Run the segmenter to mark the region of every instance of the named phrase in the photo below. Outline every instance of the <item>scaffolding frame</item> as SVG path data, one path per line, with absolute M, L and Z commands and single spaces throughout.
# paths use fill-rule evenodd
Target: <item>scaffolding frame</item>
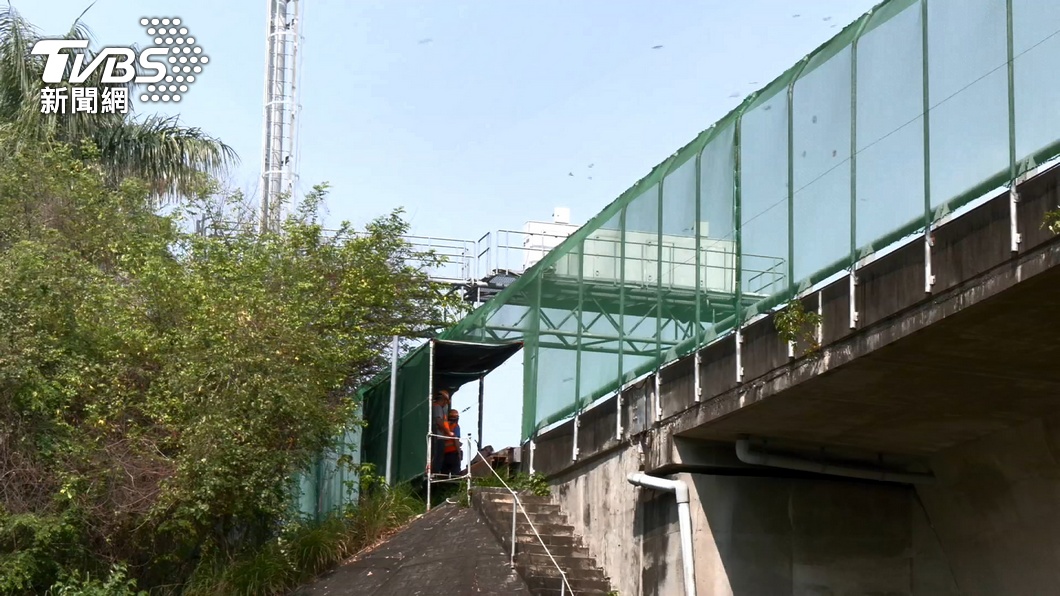
M 484 403 L 484 377 L 501 365 L 522 348 L 522 342 L 489 343 L 446 340 L 431 338 L 397 360 L 397 350 L 392 351 L 391 372 L 387 383 L 377 382 L 359 391 L 370 430 L 366 442 L 367 449 L 364 460 L 381 468 L 389 485 L 423 477 L 426 481 L 429 499 L 433 484 L 470 479 L 470 465 L 466 466 L 466 473 L 456 476 L 437 474 L 434 469 L 435 439 L 469 440 L 475 435 L 466 432 L 462 438 L 437 435 L 434 425 L 433 399 L 436 392 L 444 388 L 455 394 L 460 387 L 477 383 L 478 418 L 477 422 L 478 438 L 482 435 Z M 471 454 L 470 444 L 464 454 Z M 399 345 L 396 337 L 393 345 Z

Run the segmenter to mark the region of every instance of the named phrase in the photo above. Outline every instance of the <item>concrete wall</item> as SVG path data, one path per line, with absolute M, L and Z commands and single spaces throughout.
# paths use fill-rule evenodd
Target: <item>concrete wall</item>
M 931 459 L 939 484 L 920 488 L 832 479 L 677 474 L 690 486 L 698 592 L 701 596 L 944 595 L 986 596 L 1060 593 L 1060 415 L 1042 419 L 946 450 Z M 554 491 L 562 507 L 622 596 L 682 594 L 680 546 L 675 504 L 672 495 L 633 488 L 625 478 L 640 468 L 642 457 L 637 444 L 628 444 L 554 480 Z
M 837 480 L 695 475 L 694 484 L 699 513 L 694 520 L 703 531 L 696 536 L 697 588 L 701 596 L 732 596 L 774 595 L 813 596 L 859 594 L 937 596 L 957 593 L 940 550 L 911 488 Z
M 638 446 L 627 445 L 580 468 L 569 476 L 554 479 L 553 494 L 572 524 L 581 535 L 592 555 L 610 577 L 612 585 L 623 596 L 641 594 L 641 570 L 643 566 L 640 538 L 635 530 L 638 524 L 635 488 L 626 481 L 626 476 L 640 469 L 640 455 Z M 680 558 L 676 562 L 680 570 Z
M 937 456 L 932 463 L 941 484 L 919 489 L 920 496 L 942 543 L 961 593 L 971 596 L 985 595 L 1060 594 L 1060 417 L 1052 416 L 951 449 Z
M 682 474 L 675 477 L 689 483 L 698 593 L 702 596 L 811 596 L 869 594 L 877 595 L 944 596 L 957 593 L 944 556 L 913 489 L 903 486 L 824 479 Z M 639 470 L 641 457 L 637 446 L 626 446 L 589 463 L 570 476 L 556 478 L 553 489 L 559 503 L 621 595 L 666 596 L 683 593 L 682 567 L 675 499 L 669 494 L 635 488 L 626 481 L 628 474 Z

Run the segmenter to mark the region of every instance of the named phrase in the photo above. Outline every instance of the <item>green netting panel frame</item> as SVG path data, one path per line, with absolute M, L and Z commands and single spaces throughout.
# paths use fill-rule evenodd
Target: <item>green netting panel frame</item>
M 460 393 L 459 389 L 500 366 L 524 346 L 523 342 L 475 342 L 433 339 L 415 348 L 398 361 L 394 393 L 395 415 L 389 476 L 391 485 L 421 478 L 427 472 L 429 444 L 428 434 L 431 428 L 431 397 L 436 389 L 446 388 L 451 392 L 453 408 L 458 409 L 470 402 L 462 401 L 466 393 Z M 363 462 L 373 464 L 377 475 L 386 477 L 390 422 L 389 411 L 391 385 L 388 373 L 379 377 L 361 391 L 365 413 L 365 439 L 362 446 Z
M 430 423 L 430 347 L 428 342 L 414 349 L 399 361 L 396 389 L 393 450 L 390 474 L 394 484 L 410 480 L 424 474 L 426 467 L 427 447 L 426 436 Z M 389 438 L 390 393 L 391 389 L 390 374 L 386 373 L 374 379 L 372 383 L 359 392 L 364 414 L 363 442 L 361 447 L 362 461 L 373 466 L 375 475 L 387 477 L 387 454 Z
M 1048 140 L 1017 150 L 1017 99 L 1036 92 L 1031 85 L 1019 89 L 1013 63 L 1045 41 L 1030 38 L 1028 19 L 1013 11 L 1036 9 L 1033 0 L 1006 0 L 1009 143 L 1006 162 L 970 175 L 979 182 L 951 197 L 932 197 L 932 114 L 947 98 L 931 97 L 931 30 L 960 36 L 963 23 L 929 23 L 929 3 L 949 0 L 891 0 L 881 3 L 802 60 L 656 167 L 546 256 L 509 287 L 440 337 L 453 340 L 497 341 L 521 338 L 524 342 L 523 439 L 529 438 L 540 428 L 574 414 L 585 405 L 618 389 L 621 385 L 730 332 L 754 316 L 765 313 L 838 273 L 857 268 L 857 260 L 915 234 L 923 234 L 943 216 L 999 187 L 1011 184 L 1015 177 L 1044 162 L 1060 156 L 1060 130 L 1037 136 Z M 760 141 L 748 138 L 743 125 L 745 116 L 780 95 L 786 103 L 788 129 L 779 142 L 787 144 L 786 196 L 768 197 L 787 204 L 787 254 L 774 256 L 785 261 L 786 274 L 784 287 L 765 296 L 750 296 L 738 274 L 729 295 L 707 295 L 701 279 L 699 205 L 704 167 L 696 167 L 696 286 L 690 298 L 698 331 L 688 340 L 665 345 L 657 333 L 653 347 L 626 335 L 622 325 L 628 316 L 655 317 L 657 332 L 665 319 L 668 325 L 684 324 L 678 302 L 686 298 L 660 288 L 663 268 L 668 265 L 659 251 L 655 283 L 627 279 L 626 208 L 649 188 L 659 192 L 658 243 L 663 244 L 665 177 L 692 159 L 702 166 L 703 148 L 722 131 L 734 135 L 732 165 L 734 271 L 742 271 L 750 253 L 745 253 L 744 223 L 756 214 L 745 211 L 746 161 Z M 868 148 L 858 145 L 858 82 L 887 75 L 868 68 L 859 69 L 858 40 L 900 15 L 919 10 L 921 15 L 922 81 L 908 93 L 920 95 L 922 130 L 909 140 L 911 150 L 923 155 L 923 209 L 889 231 L 873 233 L 872 237 L 858 238 L 858 156 Z M 799 261 L 794 238 L 828 231 L 795 229 L 796 136 L 792 108 L 801 82 L 842 54 L 850 69 L 850 106 L 839 104 L 850 120 L 849 148 L 841 149 L 846 159 L 835 167 L 849 169 L 849 188 L 850 222 L 842 224 L 840 233 L 849 233 L 849 251 L 826 265 L 814 272 L 795 276 L 793 264 Z M 594 349 L 594 343 L 622 346 L 613 352 L 615 377 L 611 383 L 585 382 L 579 377 L 577 393 L 568 404 L 539 412 L 542 371 L 540 349 L 569 349 L 578 368 L 584 364 L 583 352 Z M 621 220 L 621 253 L 609 257 L 620 265 L 610 284 L 587 278 L 582 259 L 569 259 L 584 247 L 586 239 L 614 220 Z M 572 314 L 580 322 L 573 333 L 565 332 L 555 320 L 555 312 Z M 707 330 L 703 304 L 729 304 L 730 314 L 715 312 Z M 563 259 L 577 263 L 577 274 L 567 271 L 569 286 L 556 281 Z M 607 317 L 615 318 L 611 336 L 595 338 Z M 491 329 L 490 320 L 506 321 L 503 337 Z M 501 309 L 522 308 L 517 316 L 505 316 Z M 1021 34 L 1018 55 L 1012 39 Z M 800 113 L 812 113 L 812 106 L 800 106 Z M 593 366 L 602 363 L 611 369 L 611 363 L 595 358 Z M 970 0 L 972 8 L 990 0 Z
M 338 440 L 334 448 L 317 457 L 308 469 L 297 476 L 299 491 L 298 509 L 301 515 L 319 521 L 358 502 L 360 490 L 360 477 L 357 471 L 357 466 L 360 462 L 362 445 L 359 425 L 348 429 Z
M 374 474 L 386 476 L 386 457 L 389 432 L 389 413 L 390 389 L 389 374 L 359 391 L 358 398 L 362 405 L 364 424 L 362 454 L 362 463 L 372 465 Z
M 349 505 L 356 504 L 359 498 L 360 488 L 358 469 L 362 455 L 362 427 L 356 419 L 335 442 L 333 446 L 315 458 L 308 468 L 295 476 L 294 481 L 298 495 L 296 507 L 302 517 L 319 521 L 332 514 L 340 511 Z M 355 412 L 355 417 L 360 417 L 360 406 Z
M 427 463 L 427 434 L 431 425 L 430 414 L 432 372 L 431 341 L 416 350 L 400 364 L 398 371 L 396 393 L 397 393 L 392 462 L 392 484 L 408 481 L 425 474 Z

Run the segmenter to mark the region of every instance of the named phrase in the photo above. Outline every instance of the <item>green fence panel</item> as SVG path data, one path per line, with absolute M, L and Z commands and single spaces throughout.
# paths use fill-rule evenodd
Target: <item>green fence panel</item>
M 530 308 L 527 323 L 528 332 L 524 340 L 523 373 L 522 438 L 530 437 L 537 428 L 538 421 L 537 414 L 537 393 L 540 351 L 541 280 L 535 276 L 526 278 L 532 282 L 525 286 Z
M 659 280 L 660 188 L 657 177 L 652 184 L 645 184 L 626 206 L 623 219 L 622 248 L 622 268 L 623 282 L 621 288 L 622 313 L 619 318 L 620 335 L 623 342 L 623 351 L 621 375 L 624 380 L 628 379 L 644 367 L 656 362 L 660 346 L 658 341 L 659 321 L 658 313 L 659 299 Z
M 389 421 L 390 387 L 389 376 L 363 390 L 360 394 L 365 423 L 362 456 L 363 462 L 374 465 L 374 474 L 386 476 L 386 456 L 388 440 Z
M 877 11 L 857 44 L 856 127 L 856 245 L 860 256 L 880 249 L 890 243 L 889 235 L 914 223 L 914 228 L 922 226 L 924 210 L 924 184 L 923 51 L 922 47 L 923 29 L 921 5 L 917 2 L 907 4 L 905 8 L 893 14 Z
M 737 265 L 735 216 L 735 171 L 736 149 L 735 134 L 736 128 L 735 117 L 721 124 L 702 149 L 699 158 L 698 204 L 699 270 L 697 289 L 699 308 L 698 317 L 700 333 L 697 344 L 702 345 L 733 329 L 735 325 Z
M 402 360 L 398 369 L 396 388 L 395 428 L 391 469 L 392 479 L 397 482 L 409 480 L 423 473 L 426 465 L 426 435 L 429 424 L 429 350 L 426 344 L 415 349 Z M 361 450 L 362 462 L 374 465 L 376 475 L 385 477 L 387 473 L 387 453 L 389 445 L 390 405 L 391 384 L 388 374 L 362 392 L 362 405 L 364 413 L 363 446 Z
M 397 379 L 397 395 L 401 398 L 397 400 L 393 454 L 393 482 L 399 483 L 419 477 L 425 473 L 427 462 L 427 435 L 430 425 L 430 350 L 427 344 L 415 351 L 403 364 L 399 369 Z
M 789 153 L 788 80 L 782 79 L 773 84 L 759 100 L 743 114 L 741 121 L 739 153 L 741 165 L 741 219 L 739 223 L 742 243 L 740 282 L 744 297 L 757 303 L 788 292 L 791 281 L 789 274 L 790 260 L 789 181 Z
M 335 442 L 333 446 L 314 459 L 308 468 L 295 476 L 294 481 L 297 487 L 296 508 L 301 516 L 319 521 L 331 514 L 343 510 L 346 506 L 357 503 L 360 491 L 360 478 L 357 470 L 362 458 L 362 428 L 358 420 L 361 415 L 359 407 L 353 422 Z
M 621 282 L 621 251 L 622 247 L 621 212 L 613 215 L 597 229 L 587 235 L 582 244 L 581 348 L 579 354 L 579 394 L 583 405 L 614 390 L 619 368 L 620 352 L 623 348 L 617 323 L 620 312 L 619 290 Z
M 852 68 L 852 48 L 848 45 L 816 68 L 805 70 L 793 87 L 793 173 L 794 181 L 793 214 L 794 280 L 798 284 L 840 261 L 848 261 L 850 253 L 851 200 Z
M 697 273 L 697 232 L 700 228 L 697 212 L 697 192 L 698 158 L 696 153 L 689 152 L 684 158 L 683 163 L 673 162 L 662 183 L 661 222 L 661 262 L 659 315 L 660 343 L 665 360 L 673 359 L 686 350 L 677 346 L 694 346 L 697 324 L 696 307 Z
M 966 2 L 931 0 L 928 4 L 928 74 L 930 106 L 930 189 L 932 210 L 979 195 L 997 185 L 996 173 L 1008 174 L 1009 142 L 1006 0 L 977 0 Z
M 1016 158 L 1019 163 L 1019 174 L 1057 155 L 1057 132 L 1060 128 L 1060 79 L 1054 74 L 1060 49 L 1060 2 L 1041 0 L 1011 0 L 1012 8 L 1013 34 L 1015 124 L 1014 129 Z

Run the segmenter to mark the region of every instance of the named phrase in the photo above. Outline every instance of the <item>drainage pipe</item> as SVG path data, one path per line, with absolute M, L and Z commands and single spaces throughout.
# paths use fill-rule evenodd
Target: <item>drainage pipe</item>
M 685 596 L 696 596 L 696 590 L 691 523 L 689 505 L 689 493 L 687 484 L 681 481 L 665 479 L 651 476 L 641 473 L 632 473 L 627 477 L 628 482 L 636 486 L 674 493 L 677 501 L 684 577 Z
M 831 475 L 870 480 L 911 484 L 931 484 L 935 482 L 933 474 L 902 473 L 881 469 L 864 468 L 807 459 L 791 456 L 752 451 L 749 439 L 739 439 L 736 443 L 736 450 L 737 458 L 743 463 Z

